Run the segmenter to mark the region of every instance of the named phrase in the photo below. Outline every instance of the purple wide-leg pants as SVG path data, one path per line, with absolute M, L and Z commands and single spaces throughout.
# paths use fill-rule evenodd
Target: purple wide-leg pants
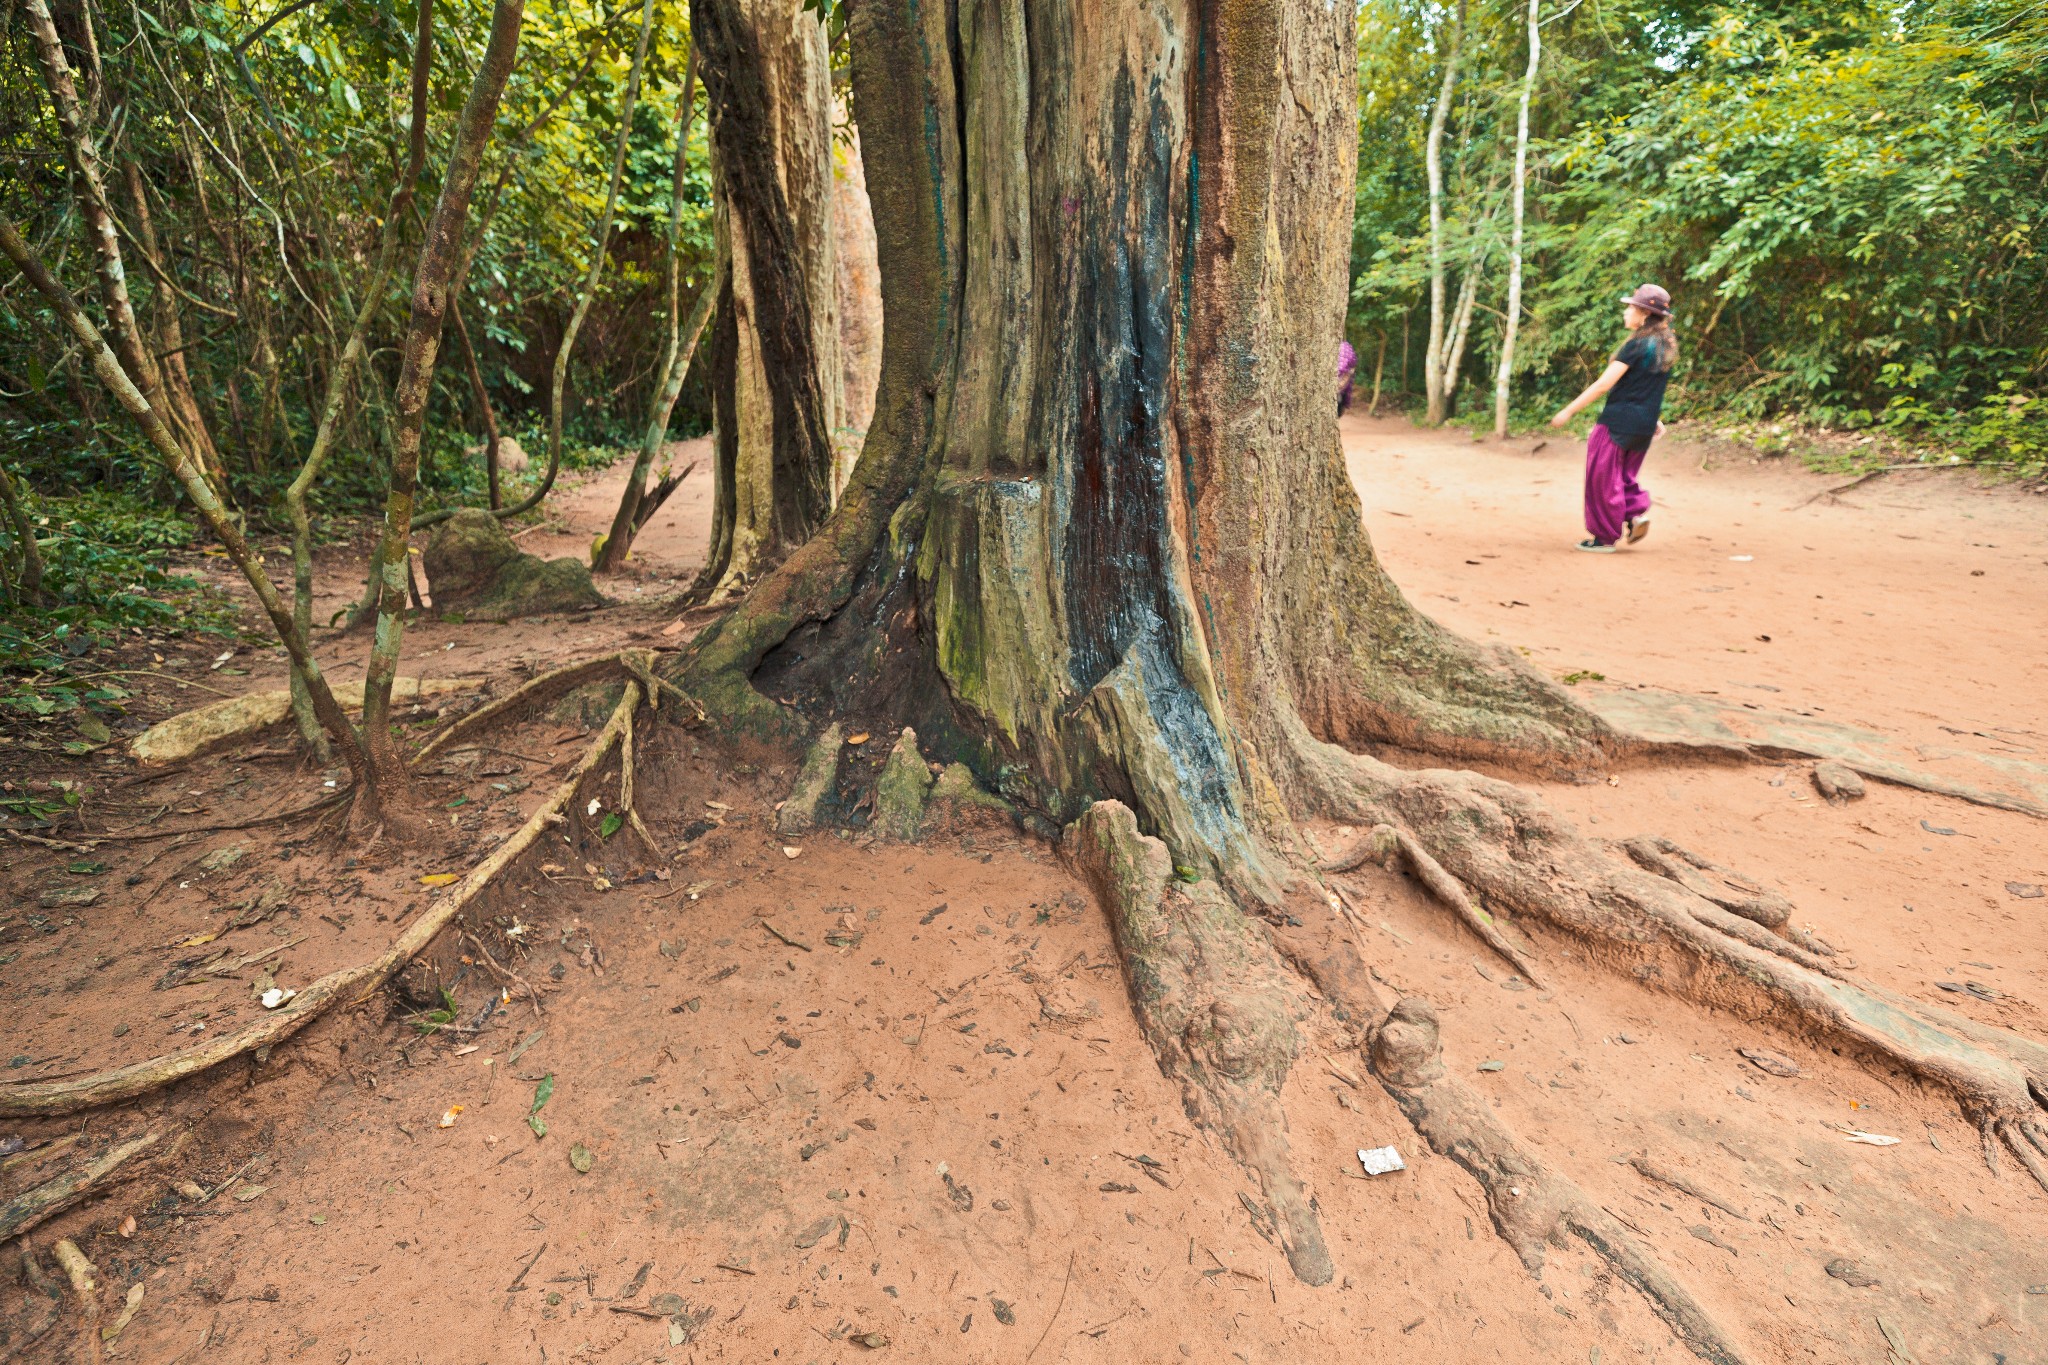
M 1603 424 L 1594 426 L 1588 440 L 1584 498 L 1586 527 L 1594 538 L 1605 543 L 1617 543 L 1624 533 L 1625 522 L 1642 517 L 1651 507 L 1651 497 L 1636 480 L 1648 449 L 1631 452 L 1618 447 Z

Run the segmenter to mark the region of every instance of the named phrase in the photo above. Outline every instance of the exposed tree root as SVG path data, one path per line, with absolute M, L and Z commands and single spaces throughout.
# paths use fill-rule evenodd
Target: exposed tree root
M 1842 965 L 1723 906 L 1736 899 L 1754 913 L 1777 913 L 1757 884 L 1667 844 L 1637 840 L 1627 851 L 1657 868 L 1655 873 L 1608 855 L 1529 794 L 1509 784 L 1471 774 L 1438 770 L 1410 773 L 1322 745 L 1315 759 L 1330 814 L 1359 823 L 1387 820 L 1405 829 L 1461 882 L 1482 892 L 1489 904 L 1543 920 L 1648 982 L 1700 1003 L 1734 1009 L 1893 1065 L 1951 1094 L 1982 1135 L 1993 1170 L 2000 1145 L 2048 1190 L 2048 1046 L 1846 976 Z M 1711 873 L 1734 885 L 1718 887 L 1698 874 Z
M 82 1324 L 81 1359 L 89 1365 L 98 1365 L 102 1358 L 101 1342 L 98 1331 L 99 1307 L 96 1268 L 77 1245 L 69 1239 L 61 1239 L 54 1245 L 53 1252 L 63 1270 L 80 1305 Z
M 474 733 L 487 723 L 520 708 L 549 700 L 579 686 L 602 679 L 621 670 L 633 671 L 627 657 L 635 650 L 589 658 L 540 674 L 506 694 L 458 718 L 437 734 L 415 755 L 413 762 L 417 765 L 458 738 Z
M 104 1189 L 108 1176 L 131 1158 L 155 1145 L 161 1135 L 150 1134 L 118 1144 L 75 1171 L 56 1177 L 21 1194 L 0 1208 L 0 1242 L 26 1232 L 53 1215 Z
M 1739 1365 L 1746 1357 L 1656 1256 L 1568 1178 L 1546 1168 L 1527 1154 L 1477 1093 L 1447 1076 L 1442 1065 L 1436 1014 L 1425 1000 L 1411 998 L 1400 1001 L 1374 1036 L 1369 1053 L 1373 1072 L 1434 1151 L 1454 1161 L 1481 1183 L 1495 1227 L 1533 1274 L 1541 1271 L 1548 1245 L 1563 1245 L 1574 1235 L 1645 1295 L 1656 1312 L 1699 1358 L 1721 1365 Z
M 1102 800 L 1067 828 L 1065 852 L 1091 882 L 1108 911 L 1136 1015 L 1164 1070 L 1180 1082 L 1186 1111 L 1194 1121 L 1218 1134 L 1241 1163 L 1259 1179 L 1279 1240 L 1297 1277 L 1309 1285 L 1326 1285 L 1335 1274 L 1316 1213 L 1291 1170 L 1279 1093 L 1299 1046 L 1294 1023 L 1304 1011 L 1303 998 L 1258 930 L 1214 882 L 1179 883 L 1164 842 L 1141 834 L 1131 810 L 1119 802 Z
M 1507 939 L 1493 920 L 1449 873 L 1407 832 L 1386 824 L 1375 825 L 1367 838 L 1347 854 L 1322 864 L 1322 871 L 1333 874 L 1352 871 L 1367 861 L 1379 861 L 1390 870 L 1403 859 L 1418 880 L 1485 944 L 1535 986 L 1545 985 L 1528 954 Z M 1350 911 L 1355 922 L 1359 917 L 1354 910 Z
M 632 715 L 644 696 L 638 681 L 628 681 L 609 719 L 566 778 L 515 833 L 435 901 L 375 959 L 327 974 L 304 989 L 286 1006 L 194 1047 L 85 1077 L 0 1090 L 0 1116 L 55 1115 L 128 1099 L 199 1073 L 229 1059 L 287 1039 L 339 1002 L 372 991 L 425 947 L 518 856 L 533 845 L 574 798 L 582 782 L 629 731 Z

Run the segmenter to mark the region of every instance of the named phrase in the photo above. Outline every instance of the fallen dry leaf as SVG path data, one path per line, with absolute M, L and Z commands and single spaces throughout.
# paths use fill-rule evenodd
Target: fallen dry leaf
M 794 859 L 800 856 L 803 850 L 798 847 L 786 846 L 782 848 L 783 855 L 789 859 Z
M 449 1107 L 439 1121 L 438 1127 L 445 1129 L 454 1126 L 459 1115 L 463 1112 L 464 1106 L 457 1104 Z
M 851 746 L 856 746 L 867 742 L 871 737 L 868 732 L 860 732 L 847 737 L 846 743 Z
M 459 879 L 460 874 L 454 873 L 436 873 L 423 875 L 419 879 L 422 884 L 428 886 L 443 886 L 451 884 Z
M 117 1229 L 119 1235 L 125 1239 L 132 1238 L 137 1230 L 136 1220 L 132 1214 L 124 1217 Z

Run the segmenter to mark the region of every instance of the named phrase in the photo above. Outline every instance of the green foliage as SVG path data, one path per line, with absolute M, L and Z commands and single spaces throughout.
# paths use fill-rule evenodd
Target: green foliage
M 445 1026 L 455 1023 L 459 1015 L 459 1007 L 456 997 L 450 988 L 443 986 L 440 991 L 442 1006 L 415 1016 L 411 1021 L 413 1026 L 420 1035 L 429 1036 Z
M 2040 172 L 2048 133 L 2048 11 L 2025 0 L 1938 0 L 1934 5 L 1586 2 L 1569 12 L 1547 3 L 1543 73 L 1537 90 L 1523 325 L 1516 353 L 1517 405 L 1552 406 L 1588 380 L 1620 340 L 1616 298 L 1647 278 L 1673 290 L 1684 354 L 1670 410 L 1752 418 L 1783 414 L 1834 427 L 1884 426 L 1971 458 L 2041 467 L 2041 407 L 2028 401 L 2048 371 L 2048 193 Z M 1426 330 L 1426 199 L 1421 159 L 1445 10 L 1404 0 L 1368 0 L 1361 17 L 1361 157 L 1350 326 L 1355 337 L 1410 331 L 1411 366 L 1389 366 L 1402 388 L 1419 388 L 1421 337 Z M 1467 65 L 1445 144 L 1453 279 L 1483 268 L 1482 296 L 1497 311 L 1505 283 L 1506 179 L 1524 45 L 1518 4 L 1474 9 L 1466 36 Z M 1488 393 L 1499 346 L 1498 313 L 1475 330 L 1463 393 Z
M 404 158 L 415 0 L 346 0 L 292 10 L 281 0 L 145 0 L 91 12 L 114 101 L 97 112 L 110 197 L 121 223 L 126 278 L 150 347 L 175 318 L 193 391 L 220 455 L 228 496 L 257 531 L 283 529 L 278 498 L 312 442 L 327 385 L 386 227 L 385 212 Z M 518 55 L 473 203 L 462 308 L 501 429 L 543 428 L 554 351 L 588 262 L 641 7 L 566 0 L 527 9 Z M 658 0 L 610 257 L 568 379 L 566 425 L 580 447 L 636 444 L 664 335 L 663 265 L 678 111 L 689 45 L 687 0 Z M 43 304 L 17 280 L 0 311 L 0 443 L 17 475 L 38 490 L 103 486 L 169 500 L 169 483 L 127 419 L 113 406 Z M 309 499 L 317 519 L 364 519 L 381 504 L 396 417 L 393 397 L 420 238 L 492 12 L 489 0 L 437 4 L 426 171 L 402 230 L 397 272 L 375 305 L 366 366 L 359 368 L 326 472 Z M 0 67 L 0 203 L 96 318 L 103 316 L 49 98 L 24 24 L 9 17 Z M 484 427 L 450 327 L 427 410 L 424 505 L 482 501 L 481 462 L 462 456 Z M 685 309 L 707 282 L 712 254 L 708 152 L 701 115 L 692 130 L 680 247 Z M 126 171 L 139 170 L 170 286 L 144 258 Z M 702 381 L 686 387 L 674 426 L 686 434 L 709 424 Z M 67 51 L 86 100 L 97 90 L 85 49 Z
M 188 577 L 163 568 L 163 553 L 188 547 L 193 537 L 189 524 L 135 496 L 96 488 L 73 497 L 40 500 L 29 514 L 44 563 L 46 606 L 15 602 L 0 621 L 0 712 L 37 717 L 73 714 L 90 747 L 109 738 L 99 717 L 116 716 L 128 694 L 88 659 L 97 645 L 121 633 L 170 628 L 226 635 L 236 633 L 234 608 L 227 600 Z M 13 562 L 19 551 L 8 528 L 0 524 L 0 561 Z

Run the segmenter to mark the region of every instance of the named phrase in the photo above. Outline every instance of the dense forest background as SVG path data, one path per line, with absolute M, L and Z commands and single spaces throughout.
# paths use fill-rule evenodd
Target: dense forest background
M 1525 266 L 1512 395 L 1519 414 L 1558 405 L 1590 377 L 1619 340 L 1618 298 L 1644 280 L 1670 288 L 1685 352 L 1672 407 L 1691 416 L 1791 419 L 1836 428 L 1886 428 L 1964 458 L 2040 465 L 2048 417 L 2037 396 L 2048 373 L 2048 7 L 2028 0 L 1889 2 L 1540 0 L 1540 63 L 1531 92 Z M 1441 141 L 1447 310 L 1468 276 L 1478 278 L 1456 409 L 1487 407 L 1503 337 L 1519 100 L 1529 65 L 1525 0 L 1366 0 L 1359 17 L 1361 135 L 1350 328 L 1366 389 L 1383 362 L 1382 393 L 1405 398 L 1423 393 L 1430 257 L 1426 140 L 1454 41 L 1459 66 Z
M 1618 340 L 1617 296 L 1646 279 L 1672 289 L 1684 351 L 1672 415 L 1884 432 L 1919 455 L 2037 473 L 2048 456 L 2048 111 L 2048 6 L 2029 0 L 1849 4 L 1603 0 L 1364 0 L 1357 17 L 1361 141 L 1348 334 L 1360 353 L 1359 396 L 1423 411 L 1433 295 L 1438 296 L 1443 415 L 1465 422 L 1490 414 L 1506 336 L 1511 258 L 1523 263 L 1515 341 L 1500 410 L 1527 425 L 1594 374 Z M 0 17 L 0 211 L 98 318 L 106 291 L 33 12 L 49 15 L 73 74 L 145 351 L 186 403 L 176 417 L 242 523 L 262 538 L 289 531 L 281 496 L 306 455 L 389 229 L 397 265 L 370 299 L 365 351 L 307 510 L 321 538 L 361 531 L 375 519 L 391 467 L 396 386 L 420 237 L 491 18 L 484 0 L 444 0 L 436 7 L 424 168 L 403 221 L 385 221 L 407 163 L 416 0 L 29 0 Z M 596 244 L 643 7 L 562 0 L 532 9 L 484 162 L 428 408 L 419 480 L 424 511 L 482 502 L 485 413 L 532 449 L 548 421 L 550 375 Z M 197 546 L 180 494 L 46 303 L 11 266 L 0 280 L 0 670 L 47 681 L 97 636 L 181 613 L 223 624 L 167 567 L 164 552 Z M 602 463 L 633 443 L 661 376 L 672 186 L 679 183 L 679 307 L 688 311 L 713 274 L 713 176 L 698 118 L 674 178 L 690 55 L 687 5 L 655 0 L 614 227 L 564 388 L 565 464 Z M 685 384 L 670 434 L 702 433 L 712 410 L 701 366 Z M 1432 232 L 1428 164 L 1432 119 L 1440 125 L 1438 227 Z M 0 705 L 52 705 L 42 681 L 4 691 Z M 1513 232 L 1517 160 L 1524 164 L 1522 244 Z M 540 474 L 508 474 L 514 499 Z M 39 591 L 19 590 L 33 558 Z M 1542 37 L 1531 75 L 1531 19 Z

